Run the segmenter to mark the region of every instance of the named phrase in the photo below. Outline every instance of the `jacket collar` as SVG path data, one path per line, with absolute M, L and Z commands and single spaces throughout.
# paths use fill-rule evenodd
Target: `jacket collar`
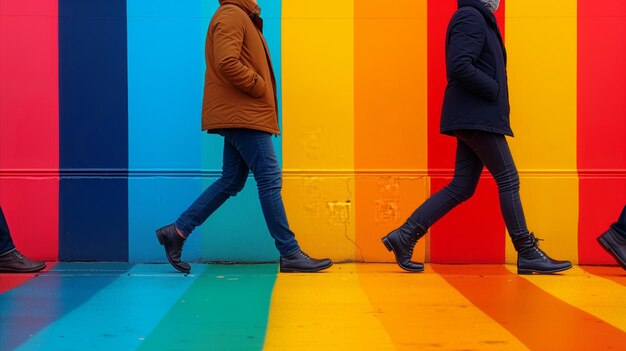
M 259 15 L 260 13 L 260 9 L 258 5 L 252 0 L 219 0 L 220 5 L 224 5 L 229 4 L 235 5 L 243 9 L 246 13 Z
M 262 32 L 263 26 L 263 21 L 260 15 L 261 10 L 259 6 L 255 2 L 254 0 L 219 0 L 220 5 L 228 5 L 226 4 L 234 5 L 239 7 L 246 12 L 257 28 Z
M 459 8 L 467 6 L 470 6 L 475 8 L 482 14 L 486 21 L 492 28 L 496 33 L 501 45 L 504 57 L 505 64 L 507 60 L 507 55 L 502 36 L 497 23 L 495 15 L 479 0 L 458 0 L 458 4 Z
M 458 4 L 459 8 L 467 6 L 473 7 L 477 9 L 481 13 L 485 19 L 492 27 L 497 28 L 497 24 L 495 16 L 480 0 L 458 0 Z

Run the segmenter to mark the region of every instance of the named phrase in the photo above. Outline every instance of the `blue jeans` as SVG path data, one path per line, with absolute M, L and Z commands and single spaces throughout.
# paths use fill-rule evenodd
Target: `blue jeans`
M 10 233 L 9 228 L 1 207 L 0 208 L 0 255 L 8 253 L 15 249 Z
M 457 146 L 454 176 L 451 182 L 424 202 L 410 217 L 401 228 L 403 232 L 413 234 L 417 233 L 422 235 L 436 222 L 456 206 L 470 198 L 474 193 L 484 166 L 488 169 L 494 178 L 498 186 L 501 211 L 510 236 L 514 238 L 528 234 L 528 231 L 519 193 L 520 184 L 518 173 L 505 137 L 500 134 L 474 130 L 460 130 L 455 132 L 457 139 Z
M 204 191 L 200 196 L 180 217 L 174 225 L 184 234 L 188 235 L 201 224 L 230 197 L 235 195 L 243 189 L 251 170 L 256 181 L 262 209 L 267 226 L 281 255 L 288 256 L 300 250 L 294 234 L 289 227 L 281 195 L 282 183 L 282 174 L 271 139 L 272 135 L 268 133 L 249 129 L 223 129 L 219 132 L 224 136 L 223 167 L 222 176 Z

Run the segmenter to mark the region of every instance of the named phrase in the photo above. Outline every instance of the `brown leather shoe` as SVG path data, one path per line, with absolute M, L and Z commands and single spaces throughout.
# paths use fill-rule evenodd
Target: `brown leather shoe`
M 311 257 L 302 251 L 301 250 L 289 256 L 280 256 L 280 272 L 287 273 L 295 273 L 299 272 L 302 273 L 317 272 L 329 268 L 334 263 L 329 259 L 316 259 Z
M 189 273 L 191 268 L 189 264 L 181 261 L 183 247 L 186 240 L 179 235 L 173 223 L 169 225 L 161 228 L 156 231 L 156 235 L 160 244 L 164 246 L 166 255 L 171 265 L 179 271 L 185 273 Z
M 36 272 L 40 271 L 46 267 L 46 263 L 42 261 L 31 260 L 23 255 L 17 250 L 14 250 L 1 256 L 0 257 L 0 273 L 23 273 Z

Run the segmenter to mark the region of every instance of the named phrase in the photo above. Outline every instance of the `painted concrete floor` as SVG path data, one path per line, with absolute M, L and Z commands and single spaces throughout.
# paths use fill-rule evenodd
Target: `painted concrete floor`
M 577 267 L 563 274 L 548 276 L 517 276 L 512 266 L 494 265 L 427 265 L 426 273 L 418 274 L 403 273 L 392 264 L 341 264 L 319 274 L 277 274 L 277 264 L 255 265 L 192 265 L 192 275 L 175 273 L 169 265 L 109 263 L 57 263 L 40 275 L 0 275 L 0 350 L 390 350 L 626 350 L 626 272 L 616 267 Z

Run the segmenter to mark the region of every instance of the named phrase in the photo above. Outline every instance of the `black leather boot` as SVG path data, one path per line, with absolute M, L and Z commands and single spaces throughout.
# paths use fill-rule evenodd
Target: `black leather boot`
M 181 237 L 178 233 L 173 223 L 169 225 L 161 228 L 156 231 L 156 235 L 160 244 L 164 246 L 166 255 L 171 265 L 179 271 L 185 273 L 189 273 L 191 268 L 189 264 L 181 261 L 182 250 L 186 239 Z
M 329 259 L 316 259 L 312 258 L 301 250 L 289 256 L 280 256 L 280 272 L 290 273 L 301 272 L 315 272 L 329 268 L 334 263 Z
M 390 251 L 393 251 L 398 265 L 403 269 L 410 272 L 421 272 L 425 269 L 423 263 L 413 262 L 411 260 L 414 248 L 421 235 L 417 234 L 412 235 L 403 233 L 400 229 L 396 229 L 381 239 L 386 248 Z
M 553 273 L 563 271 L 572 268 L 572 264 L 568 261 L 561 261 L 555 260 L 547 256 L 538 246 L 539 239 L 536 238 L 533 233 L 528 234 L 528 235 L 513 239 L 513 244 L 518 254 L 517 269 L 518 267 L 518 274 L 547 273 Z
M 0 273 L 23 273 L 38 272 L 46 267 L 46 263 L 42 261 L 31 260 L 23 255 L 17 250 L 14 250 L 1 256 L 0 257 Z
M 622 267 L 622 268 L 626 269 L 626 239 L 614 232 L 614 231 L 610 229 L 602 235 L 597 239 L 600 244 L 607 252 L 613 256 Z

